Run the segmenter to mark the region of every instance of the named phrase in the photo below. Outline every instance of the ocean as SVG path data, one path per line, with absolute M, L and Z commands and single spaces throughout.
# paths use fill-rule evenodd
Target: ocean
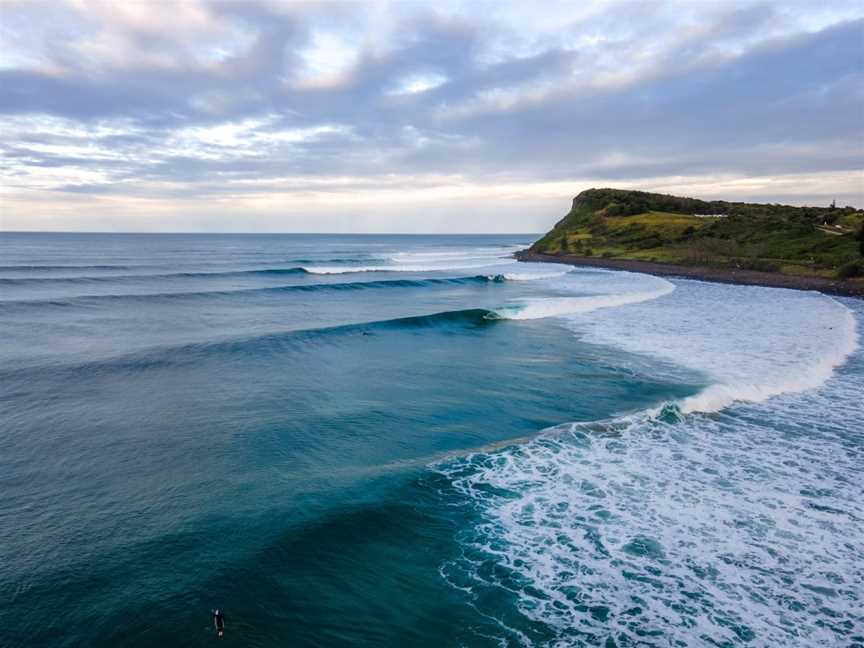
M 712 283 L 557 265 L 515 263 L 510 255 L 534 240 L 529 236 L 3 234 L 0 243 L 0 643 L 5 648 L 104 646 L 383 646 L 473 647 L 536 646 L 864 646 L 864 354 L 859 346 L 864 302 L 807 292 Z M 214 607 L 225 612 L 226 635 L 216 640 L 210 619 Z

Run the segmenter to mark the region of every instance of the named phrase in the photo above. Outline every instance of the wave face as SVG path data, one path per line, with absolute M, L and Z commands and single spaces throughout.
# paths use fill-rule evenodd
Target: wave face
M 15 301 L 11 300 L 0 301 L 0 310 L 87 307 L 124 302 L 139 304 L 166 302 L 182 302 L 193 300 L 237 299 L 242 300 L 263 296 L 277 297 L 284 294 L 393 289 L 413 290 L 506 281 L 504 275 L 475 275 L 464 277 L 413 279 L 372 280 L 351 282 L 300 284 L 210 291 L 115 294 L 73 297 L 64 299 L 39 299 Z
M 136 282 L 196 278 L 225 278 L 249 276 L 277 276 L 306 274 L 307 270 L 302 267 L 281 267 L 277 268 L 263 268 L 243 270 L 211 271 L 181 271 L 168 273 L 150 274 L 143 273 L 137 274 L 58 276 L 0 277 L 0 285 L 11 286 L 24 286 L 34 284 L 73 284 Z
M 602 270 L 516 262 L 508 255 L 532 237 L 240 235 L 90 235 L 0 234 L 0 612 L 0 643 L 11 648 L 63 645 L 142 648 L 155 645 L 210 645 L 208 609 L 225 607 L 231 640 L 246 646 L 681 646 L 848 646 L 864 635 L 864 515 L 860 476 L 864 471 L 864 355 L 859 347 L 862 303 L 794 291 L 728 286 Z
M 463 555 L 443 565 L 441 574 L 485 614 L 497 619 L 501 641 L 527 645 L 716 645 L 836 646 L 850 641 L 863 624 L 864 505 L 858 479 L 864 428 L 864 410 L 861 406 L 864 360 L 858 348 L 856 319 L 864 314 L 862 306 L 811 293 L 707 284 L 677 280 L 674 302 L 648 301 L 623 309 L 570 316 L 569 326 L 581 340 L 660 358 L 704 374 L 708 384 L 694 395 L 624 417 L 552 427 L 537 438 L 497 452 L 482 452 L 435 465 L 453 490 L 482 520 L 476 527 L 462 532 Z M 502 615 L 483 601 L 508 598 L 517 614 Z

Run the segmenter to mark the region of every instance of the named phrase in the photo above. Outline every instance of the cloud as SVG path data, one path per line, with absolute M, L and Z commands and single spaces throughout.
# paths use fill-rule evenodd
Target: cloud
M 579 183 L 601 181 L 640 186 L 686 177 L 694 187 L 711 186 L 710 180 L 735 178 L 777 178 L 774 187 L 798 202 L 807 199 L 781 178 L 810 173 L 848 183 L 841 193 L 864 205 L 861 170 L 864 153 L 864 12 L 854 3 L 817 7 L 808 4 L 728 3 L 603 3 L 574 9 L 570 3 L 545 6 L 457 4 L 431 9 L 414 5 L 302 4 L 275 2 L 184 2 L 171 11 L 162 3 L 74 2 L 4 4 L 0 66 L 0 146 L 3 158 L 0 228 L 25 227 L 35 209 L 73 194 L 99 202 L 110 195 L 113 207 L 146 199 L 173 213 L 180 202 L 202 208 L 229 195 L 239 207 L 261 203 L 299 205 L 303 199 L 340 205 L 348 185 L 396 204 L 394 178 L 409 198 L 417 187 L 473 186 L 477 201 L 489 201 L 489 188 L 522 188 L 526 207 L 539 205 L 526 186 L 562 186 L 561 206 Z

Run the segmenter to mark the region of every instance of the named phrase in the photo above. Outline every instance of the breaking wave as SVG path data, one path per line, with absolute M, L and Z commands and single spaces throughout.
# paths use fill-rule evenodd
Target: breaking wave
M 587 313 L 600 309 L 617 307 L 657 299 L 674 291 L 676 287 L 671 283 L 662 279 L 656 279 L 655 286 L 648 290 L 621 293 L 617 294 L 595 294 L 572 297 L 559 297 L 530 299 L 523 304 L 509 306 L 496 310 L 496 315 L 503 319 L 525 320 Z
M 676 404 L 683 413 L 720 411 L 736 402 L 763 402 L 772 397 L 815 389 L 824 384 L 858 347 L 857 319 L 847 306 L 830 297 L 816 293 L 753 287 L 719 285 L 681 280 L 674 304 L 648 303 L 633 307 L 626 316 L 599 313 L 585 318 L 569 320 L 570 328 L 584 340 L 629 352 L 652 356 L 705 374 L 707 385 L 702 391 Z
M 556 278 L 572 273 L 572 269 L 567 269 L 562 271 L 540 272 L 529 272 L 511 273 L 513 272 L 504 273 L 504 277 L 508 280 L 517 281 L 527 281 Z
M 8 370 L 0 369 L 0 378 L 29 380 L 32 374 L 49 374 L 61 379 L 82 373 L 90 376 L 116 372 L 134 372 L 202 362 L 216 355 L 236 354 L 246 356 L 256 356 L 281 353 L 294 349 L 303 349 L 315 341 L 336 340 L 343 336 L 370 335 L 389 330 L 430 329 L 434 330 L 457 329 L 474 329 L 495 325 L 490 311 L 483 309 L 462 309 L 457 310 L 351 324 L 338 325 L 261 334 L 197 343 L 155 346 L 146 350 L 98 360 L 13 368 Z
M 276 295 L 283 294 L 375 290 L 399 288 L 404 289 L 441 287 L 502 282 L 506 279 L 501 275 L 476 275 L 463 277 L 415 279 L 400 279 L 373 281 L 330 283 L 297 284 L 228 290 L 176 292 L 88 295 L 58 299 L 0 300 L 0 309 L 6 310 L 19 309 L 85 307 L 124 301 L 135 303 L 147 303 L 167 301 L 172 302 L 202 299 L 227 299 L 244 298 L 256 295 Z
M 844 311 L 838 315 L 840 320 L 837 324 L 836 343 L 809 365 L 797 367 L 785 375 L 777 378 L 772 382 L 745 382 L 729 384 L 722 383 L 712 385 L 696 395 L 682 400 L 680 406 L 682 413 L 701 412 L 717 412 L 737 402 L 759 403 L 786 393 L 799 393 L 818 388 L 829 380 L 837 367 L 841 366 L 858 347 L 857 325 L 853 313 L 844 307 Z
M 485 261 L 465 261 L 442 265 L 379 265 L 357 266 L 303 266 L 303 270 L 311 274 L 327 275 L 332 274 L 347 274 L 377 272 L 428 272 L 451 271 L 482 268 L 495 264 Z
M 864 539 L 864 506 L 858 486 L 860 461 L 848 435 L 864 431 L 864 411 L 860 406 L 860 379 L 837 379 L 837 369 L 854 358 L 861 372 L 855 314 L 839 301 L 817 294 L 678 281 L 675 302 L 631 301 L 629 308 L 605 312 L 587 302 L 529 310 L 530 315 L 565 314 L 574 333 L 585 341 L 656 357 L 704 373 L 707 386 L 692 396 L 645 411 L 604 421 L 570 423 L 545 430 L 533 439 L 433 464 L 456 495 L 481 521 L 460 535 L 461 555 L 441 565 L 441 575 L 483 614 L 499 623 L 501 645 L 591 646 L 598 645 L 782 645 L 798 647 L 848 645 L 864 629 Z M 516 614 L 502 616 L 500 601 L 510 600 Z

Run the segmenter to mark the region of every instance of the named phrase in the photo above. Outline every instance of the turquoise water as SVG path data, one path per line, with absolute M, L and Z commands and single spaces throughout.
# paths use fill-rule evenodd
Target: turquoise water
M 862 303 L 795 291 L 668 280 L 636 274 L 513 262 L 510 253 L 532 241 L 530 236 L 94 235 L 2 234 L 0 246 L 0 646 L 199 646 L 216 640 L 209 624 L 212 607 L 226 610 L 226 646 L 835 646 L 864 645 L 864 407 L 864 357 L 858 347 Z

